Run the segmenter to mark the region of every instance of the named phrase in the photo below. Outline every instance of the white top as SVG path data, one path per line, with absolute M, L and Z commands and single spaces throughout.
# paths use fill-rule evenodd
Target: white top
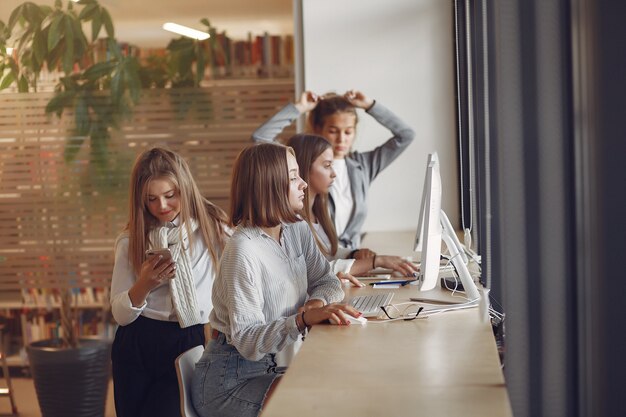
M 352 214 L 354 206 L 350 181 L 345 160 L 346 159 L 335 159 L 333 162 L 333 168 L 336 174 L 336 177 L 330 189 L 330 193 L 335 204 L 334 217 L 336 231 L 338 236 L 341 236 L 345 229 Z
M 339 246 L 335 255 L 326 255 L 333 271 L 336 274 L 340 272 L 348 273 L 356 259 L 346 259 L 352 251 L 352 249 L 346 248 Z M 330 249 L 330 240 L 322 227 L 318 222 L 312 225 L 321 242 L 327 251 Z
M 301 221 L 291 224 L 282 224 L 280 244 L 258 227 L 238 227 L 224 249 L 220 264 L 220 270 L 213 288 L 213 310 L 210 316 L 211 326 L 226 335 L 227 341 L 238 349 L 240 354 L 250 360 L 259 360 L 269 353 L 276 353 L 296 342 L 300 333 L 296 325 L 297 310 L 309 299 L 320 299 L 326 304 L 342 301 L 344 295 L 340 282 L 331 271 L 330 266 L 315 243 L 311 230 L 306 222 Z
M 128 292 L 137 279 L 128 257 L 129 239 L 127 235 L 119 237 L 115 251 L 115 262 L 113 270 L 111 288 L 111 304 L 113 316 L 117 323 L 122 326 L 130 324 L 140 315 L 156 320 L 178 322 L 177 317 L 173 307 L 169 285 L 165 284 L 156 288 L 149 293 L 145 303 L 138 307 L 133 307 Z M 210 253 L 204 243 L 199 227 L 193 234 L 193 245 L 190 254 L 190 262 L 194 279 L 197 299 L 200 310 L 200 316 L 202 323 L 207 323 L 212 306 L 211 298 L 212 288 L 215 277 L 215 271 Z M 177 226 L 175 218 L 174 223 L 167 223 L 172 227 Z

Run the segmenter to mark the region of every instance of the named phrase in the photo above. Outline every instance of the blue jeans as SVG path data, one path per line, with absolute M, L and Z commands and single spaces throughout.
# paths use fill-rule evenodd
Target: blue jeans
M 201 358 L 196 365 L 192 379 L 191 390 L 193 404 L 198 414 L 203 417 L 213 416 L 218 417 L 256 417 L 260 412 L 267 393 L 272 383 L 280 374 L 276 373 L 276 363 L 273 355 L 268 354 L 259 361 L 250 361 L 241 356 L 235 347 L 227 343 L 224 333 L 220 333 L 217 338 L 210 341 Z

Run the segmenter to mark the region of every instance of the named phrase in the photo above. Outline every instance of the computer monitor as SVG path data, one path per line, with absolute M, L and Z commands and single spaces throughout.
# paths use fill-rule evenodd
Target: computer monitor
M 421 202 L 416 235 L 415 238 L 414 252 L 421 252 L 422 250 L 423 234 L 425 210 L 424 207 L 426 203 L 425 192 L 427 190 L 429 181 L 429 174 L 428 172 L 430 163 L 435 161 L 438 165 L 438 155 L 435 151 L 435 153 L 429 153 L 426 166 L 426 171 Z
M 420 273 L 418 279 L 420 291 L 425 291 L 432 290 L 437 284 L 439 272 L 441 248 L 442 231 L 440 219 L 441 203 L 442 191 L 438 157 L 436 153 L 428 155 L 427 166 L 421 205 L 421 210 L 416 239 L 416 251 L 421 248 L 421 256 Z
M 420 291 L 428 291 L 434 289 L 438 283 L 441 253 L 442 238 L 450 254 L 450 259 L 461 281 L 468 299 L 473 301 L 480 299 L 480 294 L 467 268 L 468 261 L 463 248 L 445 212 L 441 209 L 442 189 L 439 162 L 437 154 L 433 153 L 428 156 L 427 166 L 417 231 L 415 250 L 421 249 L 421 257 L 420 274 L 417 281 Z

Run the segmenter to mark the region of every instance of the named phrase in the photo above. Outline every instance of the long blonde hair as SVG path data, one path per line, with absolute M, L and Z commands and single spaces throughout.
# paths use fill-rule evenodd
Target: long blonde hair
M 307 221 L 312 231 L 317 244 L 321 251 L 326 254 L 333 256 L 336 254 L 338 246 L 338 239 L 334 223 L 330 215 L 328 208 L 328 196 L 325 192 L 317 194 L 312 206 L 310 204 L 309 192 L 305 192 L 304 207 L 301 213 L 303 218 Z M 300 171 L 301 178 L 308 184 L 310 184 L 310 174 L 311 168 L 316 159 L 325 151 L 332 146 L 324 137 L 310 134 L 299 134 L 293 136 L 288 140 L 287 145 L 293 148 Z M 326 249 L 312 225 L 312 219 L 315 217 L 328 237 L 331 247 Z
M 145 258 L 145 251 L 149 245 L 149 231 L 161 223 L 150 213 L 147 207 L 147 195 L 149 182 L 156 179 L 165 179 L 171 181 L 180 196 L 180 224 L 185 224 L 192 248 L 193 234 L 190 228 L 190 219 L 194 219 L 197 223 L 203 240 L 207 247 L 214 264 L 217 265 L 225 239 L 224 225 L 229 222 L 225 212 L 202 196 L 186 162 L 181 156 L 172 151 L 161 148 L 153 148 L 142 153 L 137 157 L 132 170 L 130 182 L 129 219 L 126 229 L 129 235 L 129 261 L 138 275 Z

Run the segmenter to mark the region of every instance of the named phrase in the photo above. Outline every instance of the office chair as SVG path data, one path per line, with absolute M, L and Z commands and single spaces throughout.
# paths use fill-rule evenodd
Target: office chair
M 175 365 L 178 381 L 180 396 L 181 417 L 198 417 L 191 400 L 191 394 L 190 390 L 192 374 L 196 363 L 200 358 L 204 350 L 203 346 L 199 345 L 184 352 L 177 357 L 175 361 Z

